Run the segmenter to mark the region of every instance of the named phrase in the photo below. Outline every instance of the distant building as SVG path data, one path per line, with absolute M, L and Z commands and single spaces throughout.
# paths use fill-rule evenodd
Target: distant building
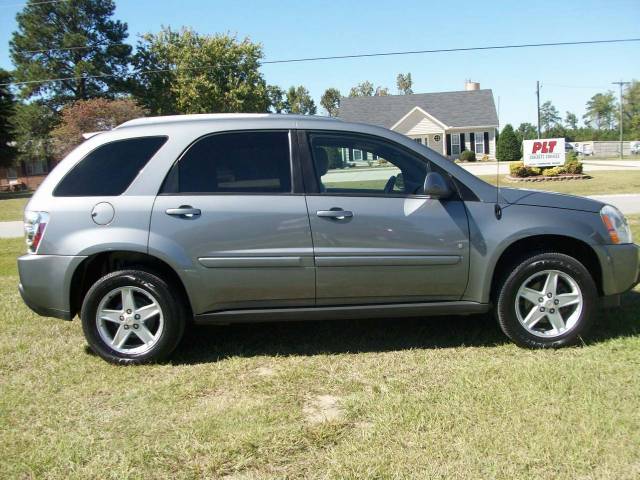
M 18 162 L 14 167 L 4 168 L 0 168 L 0 191 L 17 190 L 34 190 L 39 186 L 56 163 L 52 161 L 43 160 L 39 160 L 22 161 Z
M 338 117 L 346 121 L 373 124 L 396 131 L 426 145 L 452 160 L 458 158 L 462 150 L 473 150 L 479 158 L 486 155 L 490 158 L 495 158 L 495 142 L 498 125 L 498 119 L 492 91 L 488 89 L 481 90 L 476 82 L 467 82 L 465 91 L 460 91 L 401 95 L 354 97 L 342 98 Z

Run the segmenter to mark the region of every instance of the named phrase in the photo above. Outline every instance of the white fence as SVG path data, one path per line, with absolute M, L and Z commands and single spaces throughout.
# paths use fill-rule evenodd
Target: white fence
M 620 141 L 588 141 L 584 142 L 570 142 L 576 152 L 588 155 L 607 157 L 613 157 L 620 156 Z M 632 144 L 640 143 L 640 141 L 623 141 L 623 155 L 627 156 L 631 155 L 631 148 Z

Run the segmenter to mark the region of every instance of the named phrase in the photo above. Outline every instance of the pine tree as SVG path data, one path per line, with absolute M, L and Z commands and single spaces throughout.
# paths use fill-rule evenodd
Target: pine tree
M 116 4 L 111 0 L 79 0 L 56 2 L 45 2 L 29 0 L 25 7 L 17 16 L 18 30 L 14 32 L 10 45 L 11 57 L 15 66 L 15 82 L 49 79 L 66 79 L 53 82 L 28 84 L 22 85 L 20 93 L 23 98 L 40 97 L 56 109 L 71 100 L 84 100 L 96 97 L 109 97 L 127 90 L 127 83 L 124 79 L 129 66 L 131 46 L 122 43 L 127 37 L 127 24 L 112 19 Z M 77 78 L 100 74 L 101 78 Z
M 6 167 L 11 165 L 14 161 L 16 154 L 16 150 L 13 144 L 15 135 L 13 121 L 15 113 L 15 101 L 8 85 L 2 85 L 0 88 L 0 166 Z M 9 73 L 4 70 L 0 69 L 0 84 L 7 84 L 11 78 Z
M 506 124 L 499 136 L 497 144 L 496 155 L 497 160 L 502 161 L 514 161 L 518 160 L 522 157 L 521 153 L 520 144 L 514 131 L 513 128 L 510 124 Z

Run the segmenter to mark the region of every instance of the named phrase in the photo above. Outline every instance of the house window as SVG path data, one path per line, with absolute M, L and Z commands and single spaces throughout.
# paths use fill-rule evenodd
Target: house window
M 475 141 L 475 153 L 480 154 L 484 154 L 485 150 L 484 149 L 484 132 L 476 132 L 474 133 Z
M 362 161 L 363 156 L 361 150 L 353 150 L 353 160 L 356 161 Z
M 25 162 L 26 175 L 42 175 L 47 173 L 47 164 L 45 160 L 35 160 L 33 161 L 29 161 Z
M 415 141 L 420 144 L 422 144 L 422 138 L 413 138 L 414 140 Z
M 451 155 L 459 155 L 460 153 L 460 134 L 456 133 L 452 133 L 454 134 L 451 134 Z
M 425 146 L 429 146 L 429 141 L 428 137 L 424 137 L 424 144 Z

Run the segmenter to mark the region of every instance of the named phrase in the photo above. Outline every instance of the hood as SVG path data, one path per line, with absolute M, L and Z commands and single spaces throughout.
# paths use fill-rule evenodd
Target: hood
M 557 208 L 594 212 L 598 213 L 605 204 L 599 201 L 584 197 L 564 194 L 532 190 L 509 188 L 500 188 L 500 192 L 505 201 L 512 204 Z

